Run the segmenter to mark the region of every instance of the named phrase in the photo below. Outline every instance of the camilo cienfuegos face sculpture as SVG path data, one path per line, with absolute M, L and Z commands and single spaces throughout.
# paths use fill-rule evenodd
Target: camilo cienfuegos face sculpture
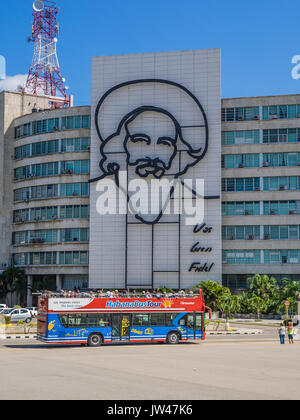
M 95 119 L 96 130 L 101 143 L 100 149 L 101 155 L 100 168 L 103 175 L 91 181 L 100 180 L 109 176 L 113 176 L 117 186 L 121 188 L 120 181 L 120 173 L 124 170 L 128 175 L 128 179 L 139 178 L 149 182 L 153 179 L 160 180 L 165 178 L 171 181 L 178 179 L 204 158 L 207 152 L 209 138 L 207 118 L 201 105 L 195 96 L 185 88 L 173 82 L 152 79 L 150 80 L 140 80 L 124 83 L 111 89 L 103 95 L 96 108 Z M 121 114 L 115 124 L 111 123 L 112 132 L 107 136 L 107 118 L 111 118 L 111 112 L 116 117 L 118 106 L 118 98 L 122 98 L 123 89 L 133 88 L 136 95 L 143 94 L 143 88 L 152 86 L 155 92 L 159 92 L 160 87 L 167 87 L 169 93 L 179 97 L 185 96 L 186 111 L 181 113 L 182 122 L 167 107 L 168 100 L 153 98 L 153 104 L 144 104 Z M 135 215 L 140 221 L 150 224 L 155 224 L 160 220 L 167 201 L 171 199 L 174 189 L 171 182 L 170 189 L 162 200 L 157 213 L 144 215 L 140 213 Z M 126 193 L 129 206 L 131 197 L 127 189 Z M 198 135 L 195 141 L 195 129 Z

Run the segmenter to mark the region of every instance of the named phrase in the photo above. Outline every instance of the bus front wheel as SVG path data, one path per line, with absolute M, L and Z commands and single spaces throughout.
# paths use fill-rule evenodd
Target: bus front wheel
M 179 344 L 180 339 L 179 335 L 175 332 L 172 332 L 168 334 L 167 339 L 167 343 L 170 344 L 174 345 Z
M 88 346 L 91 347 L 98 347 L 102 345 L 103 343 L 103 339 L 101 335 L 97 334 L 91 334 L 88 339 Z

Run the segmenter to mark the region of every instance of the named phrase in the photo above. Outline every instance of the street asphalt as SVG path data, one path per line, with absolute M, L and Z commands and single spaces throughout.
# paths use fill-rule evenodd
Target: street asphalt
M 206 342 L 191 342 L 173 346 L 162 344 L 107 345 L 99 348 L 75 347 L 52 347 L 33 340 L 27 341 L 0 341 L 0 399 L 21 399 L 32 400 L 41 399 L 54 400 L 58 399 L 138 400 L 209 400 L 268 399 L 300 399 L 300 341 L 296 341 L 294 346 L 287 344 L 283 346 L 279 345 L 276 328 L 265 328 L 265 334 L 258 336 L 213 336 L 208 338 Z

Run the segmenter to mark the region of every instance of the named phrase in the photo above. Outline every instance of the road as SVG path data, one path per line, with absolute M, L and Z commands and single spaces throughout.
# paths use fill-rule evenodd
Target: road
M 300 399 L 300 342 L 295 342 L 294 346 L 280 346 L 273 329 L 267 330 L 264 336 L 210 336 L 206 342 L 194 342 L 171 346 L 163 344 L 107 345 L 100 348 L 72 347 L 52 347 L 32 341 L 28 342 L 0 342 L 0 366 L 1 372 L 0 399 L 70 399 L 131 400 L 146 399 L 163 400 L 170 399 L 207 400 L 220 399 L 224 400 L 233 399 Z

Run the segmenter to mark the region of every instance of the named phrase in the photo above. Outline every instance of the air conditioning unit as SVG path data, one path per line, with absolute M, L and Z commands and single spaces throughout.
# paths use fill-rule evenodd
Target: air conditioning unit
M 263 167 L 269 167 L 269 162 L 264 162 L 263 165 Z
M 274 120 L 274 119 L 278 119 L 278 114 L 273 114 L 269 116 L 271 117 L 270 118 Z
M 279 186 L 279 190 L 282 191 L 286 190 L 285 189 L 285 187 L 286 186 L 283 185 Z

